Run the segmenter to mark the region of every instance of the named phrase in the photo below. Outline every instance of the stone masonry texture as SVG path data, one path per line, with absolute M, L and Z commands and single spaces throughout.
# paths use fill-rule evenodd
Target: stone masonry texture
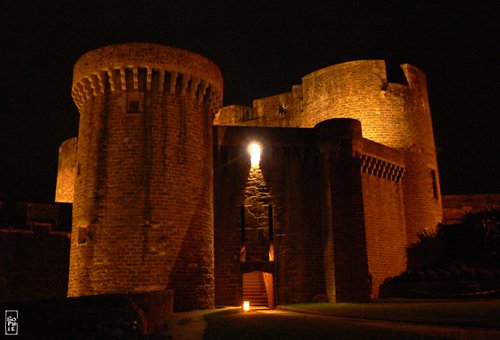
M 56 191 L 55 202 L 66 203 L 73 203 L 74 187 L 74 183 L 76 170 L 77 142 L 77 138 L 75 137 L 64 141 L 59 149 L 58 167 L 56 187 Z
M 406 246 L 418 239 L 418 232 L 434 229 L 443 219 L 439 178 L 425 76 L 420 70 L 409 64 L 400 65 L 405 83 L 394 83 L 387 77 L 385 62 L 380 60 L 353 61 L 331 66 L 308 74 L 288 92 L 254 100 L 251 108 L 234 105 L 221 108 L 223 79 L 216 65 L 200 55 L 173 47 L 136 43 L 104 47 L 87 53 L 78 60 L 74 69 L 72 95 L 80 114 L 79 135 L 61 145 L 56 200 L 73 203 L 73 220 L 68 290 L 68 296 L 173 290 L 176 311 L 242 303 L 243 273 L 255 270 L 271 274 L 275 302 L 279 304 L 315 301 L 365 301 L 378 297 L 378 288 L 386 278 L 397 275 L 406 269 Z M 263 148 L 259 167 L 251 166 L 247 148 L 253 140 Z
M 293 85 L 291 92 L 254 100 L 252 107 L 230 106 L 221 108 L 215 119 L 214 125 L 240 127 L 311 128 L 330 119 L 351 118 L 361 122 L 362 134 L 330 135 L 332 145 L 331 152 L 307 149 L 296 171 L 292 163 L 284 161 L 274 173 L 276 183 L 284 183 L 293 172 L 305 177 L 316 176 L 321 178 L 317 191 L 309 190 L 302 192 L 297 188 L 282 194 L 284 202 L 295 202 L 283 209 L 285 214 L 294 214 L 304 208 L 312 209 L 310 202 L 315 202 L 322 217 L 319 222 L 324 233 L 321 237 L 327 242 L 320 247 L 323 257 L 324 268 L 318 269 L 324 277 L 324 292 L 331 301 L 358 300 L 378 297 L 378 287 L 387 278 L 405 270 L 406 262 L 405 247 L 418 239 L 418 233 L 424 230 L 432 231 L 443 219 L 439 178 L 425 76 L 420 70 L 409 64 L 400 65 L 406 83 L 394 83 L 387 77 L 385 62 L 380 60 L 361 60 L 330 66 L 303 76 L 301 84 Z M 280 296 L 280 291 L 289 291 L 297 285 L 295 276 L 286 276 L 277 254 L 278 301 L 306 300 L 312 298 L 295 293 Z M 338 154 L 343 146 L 343 138 L 353 143 L 353 159 L 349 160 Z M 315 154 L 322 160 L 316 166 L 316 170 L 322 168 L 319 173 L 307 168 L 305 160 Z M 300 224 L 301 219 L 296 216 L 290 222 L 280 224 L 282 228 Z M 297 228 L 303 232 L 294 238 L 303 238 L 312 231 L 303 226 Z M 238 145 L 232 145 L 233 150 L 239 150 L 242 158 L 244 152 L 242 144 L 248 140 L 241 140 Z M 313 261 L 307 253 L 302 260 L 310 265 Z M 355 243 L 341 250 L 348 240 L 354 239 Z M 356 220 L 360 227 L 347 227 Z M 349 277 L 359 286 L 357 293 Z M 342 228 L 349 228 L 344 239 Z M 310 216 L 305 219 L 313 223 L 314 219 Z M 342 215 L 345 221 L 336 223 Z M 353 255 L 353 248 L 358 257 L 358 261 Z M 279 282 L 290 282 L 281 287 Z M 271 182 L 271 188 L 280 186 Z M 292 233 L 288 232 L 289 239 L 293 239 Z M 283 244 L 292 241 L 283 239 Z M 357 198 L 353 196 L 359 190 Z M 285 261 L 288 267 L 293 265 Z
M 202 56 L 176 48 L 150 44 L 126 44 L 105 47 L 85 54 L 75 65 L 73 81 L 73 97 L 80 112 L 76 174 L 74 190 L 72 235 L 68 295 L 74 296 L 115 293 L 132 293 L 174 289 L 176 310 L 214 307 L 214 293 L 212 140 L 211 125 L 214 114 L 220 106 L 222 95 L 222 77 L 217 67 Z

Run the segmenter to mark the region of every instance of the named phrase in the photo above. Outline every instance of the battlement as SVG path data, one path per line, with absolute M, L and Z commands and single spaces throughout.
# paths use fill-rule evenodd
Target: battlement
M 222 105 L 223 82 L 222 74 L 216 65 L 201 55 L 182 49 L 154 44 L 138 43 L 108 46 L 88 52 L 79 59 L 75 65 L 72 88 L 72 98 L 80 111 L 85 101 L 91 98 L 105 93 L 107 89 L 111 91 L 136 92 L 148 92 L 152 90 L 169 93 L 176 93 L 198 101 L 207 103 L 214 111 Z
M 252 107 L 233 105 L 222 107 L 215 117 L 214 125 L 245 126 L 287 127 L 300 127 L 302 114 L 302 85 L 292 85 L 292 91 L 253 100 Z
M 388 180 L 396 182 L 400 182 L 401 179 L 404 173 L 404 159 L 401 153 L 395 150 L 374 142 L 367 139 L 363 139 L 363 144 L 362 151 L 355 155 L 357 158 L 361 159 L 361 166 L 362 172 L 371 175 Z
M 415 66 L 408 64 L 403 64 L 396 68 L 386 65 L 385 60 L 360 60 L 346 62 L 326 67 L 303 76 L 301 84 L 292 86 L 292 91 L 254 100 L 251 109 L 235 106 L 224 107 L 219 111 L 215 125 L 287 127 L 312 127 L 321 122 L 333 118 L 353 118 L 362 122 L 366 138 L 393 148 L 406 149 L 418 145 L 428 149 L 434 147 L 427 92 L 425 74 Z

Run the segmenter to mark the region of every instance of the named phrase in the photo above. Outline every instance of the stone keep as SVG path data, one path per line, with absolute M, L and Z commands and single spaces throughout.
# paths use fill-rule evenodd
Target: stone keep
M 68 296 L 76 296 L 113 293 L 130 293 L 174 289 L 176 310 L 213 307 L 214 302 L 214 286 L 212 142 L 212 121 L 222 102 L 223 78 L 217 66 L 202 56 L 185 50 L 152 44 L 133 43 L 104 47 L 87 53 L 78 60 L 74 68 L 72 94 L 80 115 L 74 187 L 73 218 Z

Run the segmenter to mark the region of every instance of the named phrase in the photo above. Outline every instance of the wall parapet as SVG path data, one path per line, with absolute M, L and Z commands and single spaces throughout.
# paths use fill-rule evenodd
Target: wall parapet
M 104 93 L 108 87 L 110 91 L 137 91 L 142 92 L 154 90 L 181 94 L 199 101 L 204 101 L 216 110 L 222 105 L 223 85 L 222 75 L 218 67 L 205 57 L 189 51 L 168 46 L 142 43 L 132 43 L 128 44 L 108 46 L 88 52 L 79 59 L 74 68 L 72 91 L 72 96 L 79 110 L 83 107 L 84 101 Z
M 402 176 L 404 172 L 404 167 L 398 165 L 376 157 L 366 154 L 362 154 L 360 158 L 362 162 L 361 166 L 363 173 L 365 173 L 379 177 L 385 179 L 396 182 L 400 182 Z
M 354 155 L 362 161 L 361 168 L 363 172 L 372 175 L 395 182 L 400 182 L 404 172 L 404 156 L 398 151 L 367 139 L 363 138 L 363 147 Z

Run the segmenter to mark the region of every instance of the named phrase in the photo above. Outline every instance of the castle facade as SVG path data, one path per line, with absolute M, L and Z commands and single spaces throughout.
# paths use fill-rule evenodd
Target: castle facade
M 324 68 L 303 77 L 301 84 L 293 85 L 290 92 L 254 100 L 252 107 L 230 106 L 222 108 L 223 78 L 217 66 L 198 54 L 167 46 L 134 43 L 104 47 L 84 54 L 75 65 L 72 94 L 80 115 L 79 136 L 64 142 L 60 149 L 56 201 L 73 203 L 73 219 L 68 296 L 114 293 L 131 293 L 173 289 L 176 310 L 212 307 L 216 305 L 240 305 L 243 298 L 272 307 L 277 304 L 313 301 L 364 301 L 378 297 L 378 288 L 384 280 L 406 270 L 406 245 L 417 240 L 419 231 L 433 229 L 442 219 L 441 196 L 425 75 L 413 65 L 401 65 L 407 83 L 398 85 L 387 79 L 384 60 L 353 61 Z M 249 154 L 249 144 L 258 145 L 261 156 Z

